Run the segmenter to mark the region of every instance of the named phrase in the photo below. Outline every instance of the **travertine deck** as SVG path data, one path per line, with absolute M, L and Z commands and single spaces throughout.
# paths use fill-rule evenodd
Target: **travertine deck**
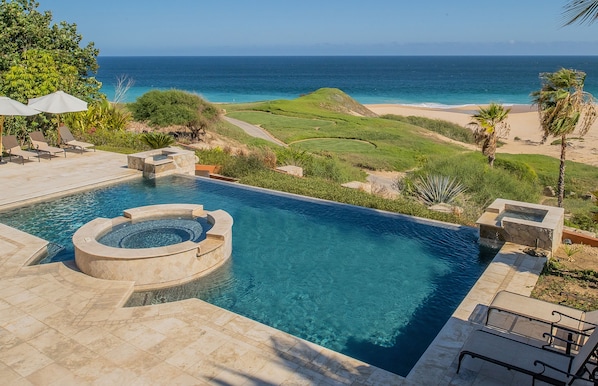
M 132 283 L 92 279 L 64 264 L 23 267 L 24 263 L 43 248 L 44 241 L 0 224 L 0 380 L 5 384 L 65 385 L 70 384 L 121 384 L 134 385 L 157 384 L 227 384 L 231 385 L 268 384 L 297 384 L 446 385 L 509 385 L 532 380 L 501 369 L 474 361 L 467 362 L 460 375 L 455 374 L 455 361 L 461 345 L 496 292 L 503 289 L 530 294 L 542 263 L 522 253 L 511 244 L 495 260 L 406 379 L 292 336 L 196 299 L 138 308 L 121 308 L 134 287 Z M 3 182 L 0 209 L 21 205 L 57 195 L 137 176 L 139 172 L 126 169 L 126 156 L 98 151 L 80 154 L 69 153 L 66 158 L 44 159 L 23 164 L 0 164 L 0 177 Z

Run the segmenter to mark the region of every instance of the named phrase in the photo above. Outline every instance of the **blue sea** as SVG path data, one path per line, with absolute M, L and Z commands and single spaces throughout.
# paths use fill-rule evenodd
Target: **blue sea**
M 180 89 L 198 94 L 210 102 L 234 103 L 281 99 L 293 99 L 324 87 L 339 88 L 362 104 L 394 103 L 433 107 L 454 106 L 495 102 L 506 104 L 530 104 L 530 92 L 541 88 L 539 73 L 553 72 L 563 68 L 572 68 L 587 72 L 586 90 L 598 96 L 598 56 L 356 56 L 346 57 L 340 56 L 212 57 L 107 57 L 99 56 L 98 61 L 100 66 L 97 77 L 103 83 L 102 90 L 112 101 L 117 78 L 125 76 L 135 82 L 126 95 L 125 101 L 130 102 L 152 89 Z

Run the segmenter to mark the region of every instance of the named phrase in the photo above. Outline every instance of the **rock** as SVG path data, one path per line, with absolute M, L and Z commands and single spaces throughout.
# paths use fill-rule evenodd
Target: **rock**
M 367 183 L 363 183 L 358 181 L 354 181 L 346 183 L 340 185 L 347 188 L 355 189 L 363 191 L 367 193 L 372 193 L 372 188 L 371 184 Z
M 290 165 L 286 166 L 277 167 L 276 169 L 277 171 L 299 177 L 303 177 L 303 170 L 301 167 Z
M 587 192 L 581 196 L 582 199 L 588 201 L 586 200 L 591 200 L 593 202 L 597 201 L 595 195 L 589 192 Z
M 556 193 L 554 188 L 551 186 L 546 186 L 543 191 L 543 195 L 545 196 L 552 197 L 556 197 Z
M 462 207 L 457 206 L 453 206 L 452 208 L 452 212 L 455 216 L 459 217 L 463 214 L 464 210 Z
M 428 207 L 428 209 L 439 212 L 446 213 L 453 213 L 453 208 L 451 205 L 444 203 L 440 203 Z

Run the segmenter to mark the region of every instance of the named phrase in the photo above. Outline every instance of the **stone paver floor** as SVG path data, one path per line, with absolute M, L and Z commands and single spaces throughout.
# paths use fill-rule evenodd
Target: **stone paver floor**
M 497 291 L 505 289 L 529 295 L 543 262 L 521 253 L 517 246 L 507 245 L 495 259 L 409 375 L 404 378 L 308 342 L 196 299 L 153 306 L 122 308 L 133 288 L 132 282 L 118 282 L 93 279 L 62 263 L 27 267 L 27 262 L 44 251 L 46 241 L 0 224 L 0 378 L 2 384 L 36 385 L 101 384 L 144 385 L 148 384 L 191 385 L 211 384 L 228 385 L 362 384 L 369 385 L 492 385 L 531 384 L 530 378 L 474 361 L 466 362 L 464 371 L 456 375 L 456 357 L 469 332 L 481 321 L 480 316 Z M 0 164 L 0 178 L 3 182 L 0 206 L 1 210 L 100 185 L 139 177 L 139 172 L 126 169 L 126 156 L 99 151 L 81 153 L 68 153 L 66 158 L 59 157 L 21 164 L 11 163 Z

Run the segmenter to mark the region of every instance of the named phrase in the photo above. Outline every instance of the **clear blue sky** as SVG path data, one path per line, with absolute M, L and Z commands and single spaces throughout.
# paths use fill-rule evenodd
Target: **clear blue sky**
M 488 55 L 494 54 L 507 55 L 598 55 L 598 23 L 591 25 L 562 27 L 563 21 L 562 11 L 566 0 L 510 0 L 496 1 L 474 0 L 436 0 L 422 1 L 376 0 L 125 0 L 40 0 L 40 9 L 52 11 L 55 22 L 64 21 L 75 23 L 85 42 L 93 40 L 101 55 L 322 55 Z

